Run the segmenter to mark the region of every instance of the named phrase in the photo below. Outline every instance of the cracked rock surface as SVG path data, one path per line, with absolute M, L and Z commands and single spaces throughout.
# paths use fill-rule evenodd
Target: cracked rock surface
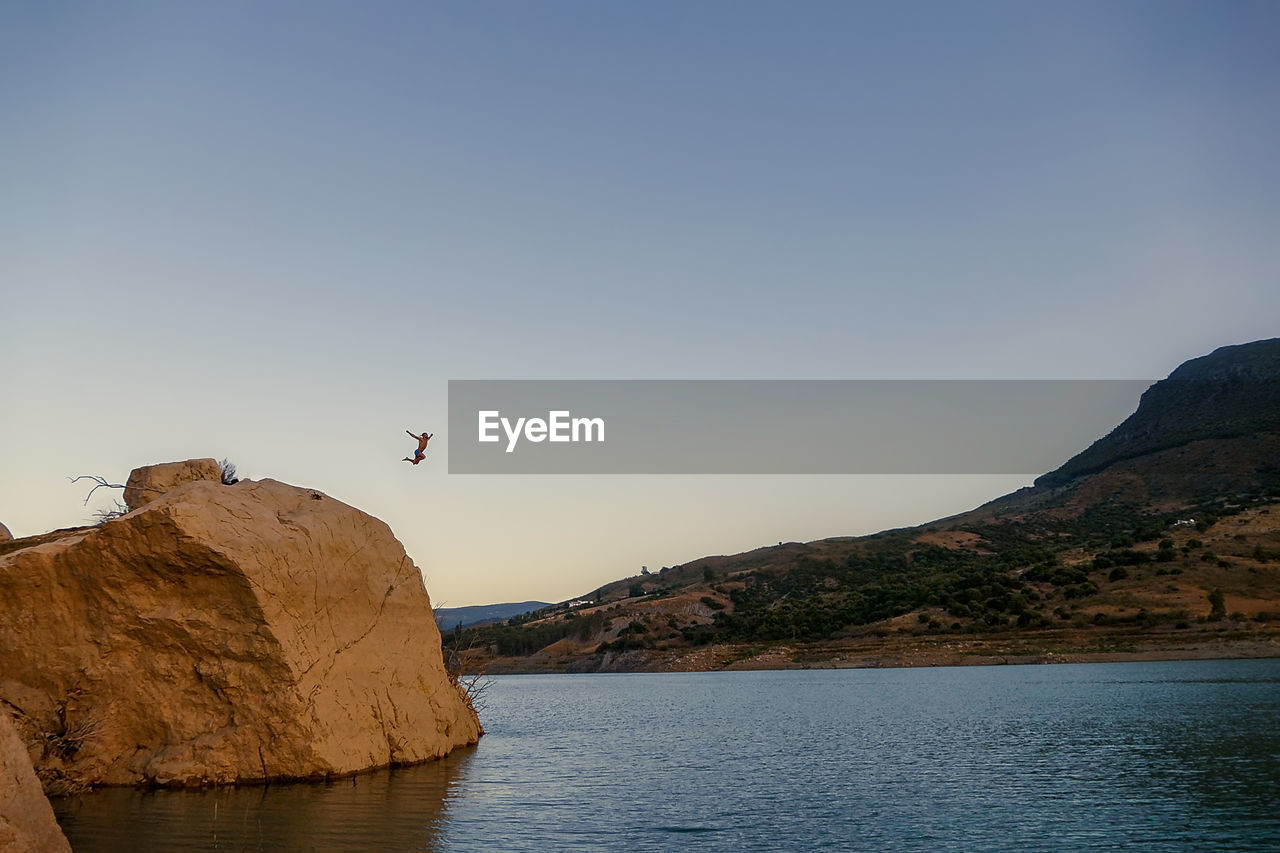
M 483 731 L 474 711 L 444 670 L 439 635 L 420 573 L 386 523 L 320 493 L 269 480 L 228 485 L 201 479 L 179 485 L 128 514 L 94 528 L 62 531 L 0 554 L 0 701 L 29 749 L 46 790 L 54 792 L 105 784 L 191 785 L 321 777 L 441 757 L 457 746 L 475 743 Z

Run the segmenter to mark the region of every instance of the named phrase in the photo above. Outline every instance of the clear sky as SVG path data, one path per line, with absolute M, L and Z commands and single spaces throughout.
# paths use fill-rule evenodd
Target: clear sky
M 1025 483 L 1030 477 L 448 477 L 441 434 L 426 465 L 408 466 L 409 430 L 442 428 L 448 378 L 1155 378 L 1218 346 L 1280 335 L 1280 4 L 1272 2 L 662 2 L 49 2 L 0 4 L 0 519 L 18 536 L 87 522 L 94 507 L 66 477 L 89 472 L 121 483 L 135 465 L 202 456 L 229 457 L 244 475 L 315 487 L 388 521 L 422 569 L 436 604 L 567 598 L 636 571 L 777 542 L 870 532 L 961 511 Z

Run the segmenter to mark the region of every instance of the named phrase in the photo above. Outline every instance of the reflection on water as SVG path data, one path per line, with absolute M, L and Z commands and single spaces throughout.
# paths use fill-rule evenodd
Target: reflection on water
M 443 760 L 417 766 L 387 770 L 323 783 L 213 789 L 197 791 L 147 791 L 112 789 L 54 801 L 58 819 L 74 849 L 107 853 L 144 853 L 148 851 L 358 851 L 430 851 L 438 849 L 446 802 L 475 750 L 465 747 Z
M 431 764 L 317 785 L 197 792 L 108 791 L 54 803 L 76 851 L 224 851 L 723 850 L 738 853 L 755 850 L 1278 850 L 1280 834 L 1280 660 L 820 671 L 500 677 L 487 695 L 486 734 L 479 746 Z

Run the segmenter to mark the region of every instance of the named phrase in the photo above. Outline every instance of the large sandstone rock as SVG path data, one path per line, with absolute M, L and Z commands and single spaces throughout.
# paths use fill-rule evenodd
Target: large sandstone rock
M 4 524 L 0 523 L 0 542 L 8 541 L 13 538 L 11 533 Z
M 188 482 L 203 481 L 221 482 L 221 469 L 219 463 L 210 457 L 141 467 L 133 470 L 125 485 L 124 502 L 130 510 L 135 510 L 175 488 Z
M 269 480 L 228 485 L 200 480 L 180 485 L 127 516 L 0 556 L 0 698 L 16 711 L 18 730 L 40 755 L 35 765 L 48 791 L 100 784 L 186 785 L 319 777 L 441 757 L 457 746 L 476 742 L 482 731 L 473 708 L 443 668 L 439 635 L 420 573 L 385 523 L 317 492 Z
M 52 809 L 42 790 L 33 768 L 25 746 L 14 730 L 8 714 L 0 709 L 0 853 L 70 853 L 70 846 L 57 823 Z

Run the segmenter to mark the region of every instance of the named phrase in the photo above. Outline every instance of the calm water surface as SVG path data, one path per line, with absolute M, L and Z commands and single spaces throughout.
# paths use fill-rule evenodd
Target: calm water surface
M 1280 850 L 1280 660 L 1249 661 L 727 673 L 495 677 L 483 716 L 488 732 L 479 745 L 436 763 L 323 784 L 194 792 L 109 791 L 54 802 L 75 851 L 138 851 L 829 850 Z

